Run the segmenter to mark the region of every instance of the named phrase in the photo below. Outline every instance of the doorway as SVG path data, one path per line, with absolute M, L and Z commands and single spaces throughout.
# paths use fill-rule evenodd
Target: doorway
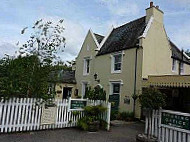
M 72 91 L 72 87 L 64 87 L 63 90 L 63 98 L 61 99 L 69 99 L 67 98 L 71 97 Z

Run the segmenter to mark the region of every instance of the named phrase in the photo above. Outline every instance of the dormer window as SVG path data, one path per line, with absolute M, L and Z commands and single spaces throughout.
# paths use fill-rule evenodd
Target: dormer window
M 122 53 L 121 52 L 119 53 L 113 54 L 112 57 L 112 62 L 111 69 L 112 67 L 111 72 L 114 73 L 121 73 L 122 61 Z
M 173 59 L 172 62 L 172 71 L 175 72 L 177 68 L 177 60 Z
M 89 75 L 90 71 L 90 58 L 85 58 L 84 60 L 84 64 L 83 75 Z

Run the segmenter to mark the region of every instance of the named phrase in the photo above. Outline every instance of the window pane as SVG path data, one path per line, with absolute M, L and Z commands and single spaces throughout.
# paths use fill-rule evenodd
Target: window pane
M 121 63 L 118 63 L 114 65 L 114 69 L 115 71 L 120 70 L 121 70 Z
M 115 63 L 117 63 L 121 62 L 121 54 L 113 56 L 115 57 Z
M 89 69 L 90 61 L 88 58 L 86 61 L 86 73 L 89 73 Z
M 177 60 L 173 59 L 172 66 L 172 70 L 175 71 L 176 69 L 176 61 Z
M 113 84 L 113 94 L 119 94 L 120 92 L 120 84 Z

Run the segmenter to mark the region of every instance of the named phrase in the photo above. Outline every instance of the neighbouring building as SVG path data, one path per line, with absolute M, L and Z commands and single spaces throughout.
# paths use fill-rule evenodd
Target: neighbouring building
M 55 98 L 60 99 L 68 99 L 69 97 L 76 98 L 78 93 L 78 89 L 77 91 L 76 87 L 75 72 L 73 71 L 66 71 L 62 70 L 59 70 L 51 72 L 49 81 L 50 83 L 50 88 L 49 86 L 50 92 L 54 91 L 55 93 Z
M 146 9 L 146 14 L 145 16 L 110 30 L 107 35 L 103 36 L 92 32 L 92 30 L 89 30 L 76 60 L 75 71 L 76 83 L 76 88 L 78 89 L 78 93 L 83 96 L 85 95 L 85 91 L 88 86 L 94 87 L 98 85 L 103 87 L 107 94 L 107 99 L 112 102 L 112 109 L 116 109 L 120 111 L 133 111 L 134 107 L 134 103 L 132 95 L 141 93 L 144 88 L 151 86 L 157 87 L 161 89 L 166 88 L 165 92 L 169 90 L 173 91 L 175 97 L 179 95 L 178 87 L 184 86 L 177 83 L 178 80 L 182 84 L 190 85 L 190 77 L 185 76 L 190 74 L 190 62 L 189 57 L 174 44 L 168 37 L 164 27 L 164 12 L 161 10 L 151 2 L 150 7 Z M 140 117 L 141 110 L 137 101 L 135 112 L 136 117 Z M 168 80 L 170 85 L 167 85 L 166 79 Z M 188 80 L 185 83 L 184 80 Z

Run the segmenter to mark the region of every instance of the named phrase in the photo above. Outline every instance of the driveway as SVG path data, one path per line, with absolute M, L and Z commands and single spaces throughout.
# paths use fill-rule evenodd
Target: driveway
M 144 124 L 143 124 L 139 122 L 135 122 L 137 123 L 123 124 L 119 124 L 112 126 L 111 125 L 111 130 L 109 132 L 105 131 L 100 131 L 95 133 L 91 133 L 79 130 L 75 128 L 70 128 L 51 130 L 41 131 L 29 132 L 25 133 L 5 134 L 1 134 L 0 137 L 0 142 L 135 142 L 135 138 L 138 133 L 142 133 L 144 129 Z

